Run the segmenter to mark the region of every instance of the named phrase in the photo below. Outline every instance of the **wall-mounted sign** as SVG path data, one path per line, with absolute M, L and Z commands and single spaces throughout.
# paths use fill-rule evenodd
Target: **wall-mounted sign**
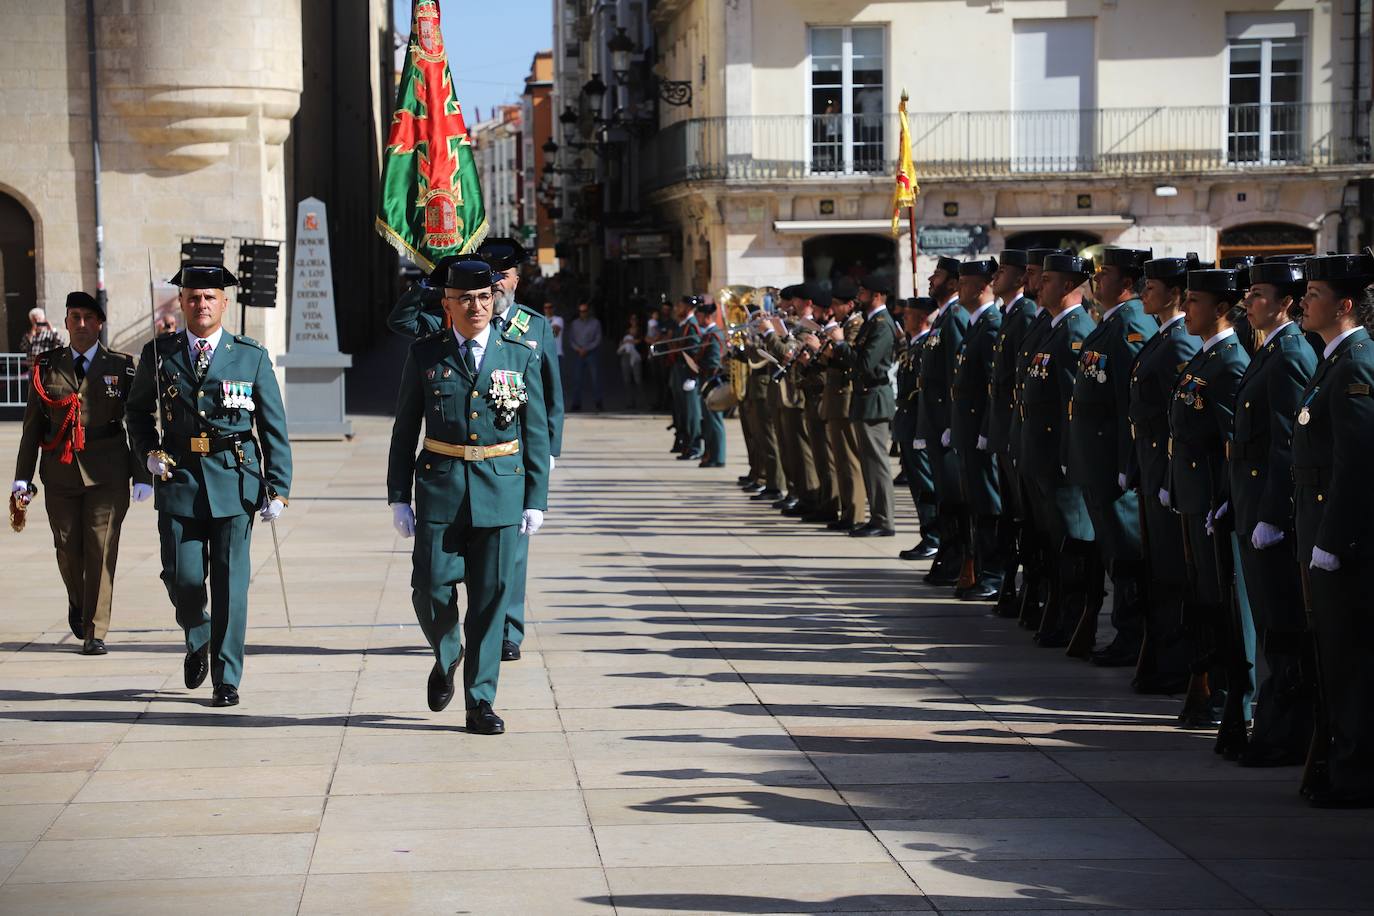
M 941 225 L 919 227 L 917 246 L 920 253 L 926 255 L 940 255 L 947 256 L 972 255 L 986 250 L 990 242 L 987 227 L 981 225 Z

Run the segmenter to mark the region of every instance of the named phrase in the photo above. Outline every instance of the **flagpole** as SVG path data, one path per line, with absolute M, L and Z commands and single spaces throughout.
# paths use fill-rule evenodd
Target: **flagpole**
M 914 203 L 908 207 L 912 280 L 913 284 L 912 291 L 914 297 L 919 295 L 917 262 L 918 250 L 916 215 Z

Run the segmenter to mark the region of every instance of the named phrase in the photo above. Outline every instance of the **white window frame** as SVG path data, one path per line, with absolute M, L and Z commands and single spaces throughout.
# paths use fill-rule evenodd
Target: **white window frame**
M 857 113 L 854 106 L 853 63 L 853 29 L 858 28 L 877 28 L 882 30 L 883 37 L 882 114 L 884 121 L 883 155 L 885 161 L 890 158 L 888 151 L 892 139 L 887 136 L 886 126 L 887 100 L 889 91 L 891 50 L 889 22 L 859 23 L 807 23 L 805 111 L 806 117 L 803 127 L 805 158 L 805 174 L 812 175 L 812 130 L 816 113 L 813 109 L 814 76 L 812 32 L 818 29 L 840 29 L 842 33 L 841 50 L 841 96 L 843 104 L 841 143 L 844 175 L 854 175 L 854 152 L 853 127 Z M 866 171 L 859 174 L 870 175 L 875 173 Z
M 1310 19 L 1305 12 L 1281 13 L 1235 13 L 1227 15 L 1223 78 L 1224 109 L 1222 115 L 1223 155 L 1228 163 L 1237 164 L 1230 156 L 1231 135 L 1229 116 L 1231 108 L 1232 50 L 1235 42 L 1259 43 L 1261 54 L 1259 78 L 1260 86 L 1258 137 L 1258 149 L 1255 161 L 1243 164 L 1262 165 L 1282 164 L 1288 160 L 1275 160 L 1272 155 L 1272 111 L 1271 107 L 1272 53 L 1274 41 L 1296 41 L 1301 49 L 1301 97 L 1297 104 L 1304 105 L 1311 99 Z M 1303 118 L 1302 137 L 1308 137 L 1308 118 Z

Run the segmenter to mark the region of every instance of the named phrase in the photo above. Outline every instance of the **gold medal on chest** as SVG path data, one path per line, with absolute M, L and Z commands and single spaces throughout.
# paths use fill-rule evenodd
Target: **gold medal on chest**
M 1301 409 L 1298 415 L 1298 423 L 1301 425 L 1308 425 L 1311 419 L 1310 409 L 1305 405 Z

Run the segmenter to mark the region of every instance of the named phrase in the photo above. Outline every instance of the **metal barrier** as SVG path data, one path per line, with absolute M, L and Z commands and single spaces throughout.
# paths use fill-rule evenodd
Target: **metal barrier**
M 1114 176 L 1157 175 L 1261 169 L 1287 169 L 1353 165 L 1369 162 L 1369 103 L 1334 103 L 1166 107 L 1019 112 L 916 112 L 909 115 L 918 178 L 1016 177 L 1070 173 L 1095 173 Z M 757 181 L 889 176 L 894 173 L 899 132 L 896 114 L 762 116 L 691 119 L 669 124 L 647 141 L 641 168 L 646 191 L 694 180 Z
M 29 383 L 26 369 L 27 355 L 23 353 L 0 353 L 0 409 L 23 408 L 26 404 Z

